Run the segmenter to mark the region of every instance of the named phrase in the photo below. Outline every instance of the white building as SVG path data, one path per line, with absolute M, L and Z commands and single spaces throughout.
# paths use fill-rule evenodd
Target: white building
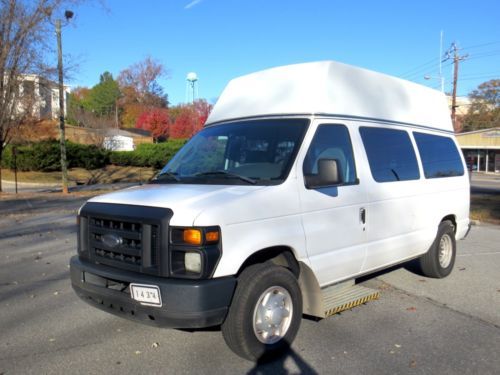
M 35 118 L 42 119 L 57 119 L 59 115 L 59 91 L 57 83 L 34 74 L 23 74 L 19 86 L 19 95 L 21 99 L 19 106 L 19 110 L 23 110 L 29 105 L 32 109 L 32 114 Z M 70 87 L 65 85 L 64 89 L 65 94 L 64 109 L 65 116 L 67 112 L 67 99 L 70 92 Z
M 110 134 L 104 138 L 103 146 L 106 150 L 115 151 L 133 151 L 135 148 L 134 141 L 133 137 L 125 135 L 118 134 L 112 135 Z

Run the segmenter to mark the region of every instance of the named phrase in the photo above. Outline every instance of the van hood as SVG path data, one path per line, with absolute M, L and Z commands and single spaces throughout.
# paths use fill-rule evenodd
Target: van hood
M 208 208 L 212 208 L 230 203 L 236 201 L 249 194 L 266 188 L 265 186 L 215 185 L 167 184 L 150 184 L 131 188 L 95 197 L 89 200 L 89 202 L 133 205 L 168 208 L 173 211 L 173 216 L 171 220 L 171 225 L 193 225 L 196 218 L 201 212 Z

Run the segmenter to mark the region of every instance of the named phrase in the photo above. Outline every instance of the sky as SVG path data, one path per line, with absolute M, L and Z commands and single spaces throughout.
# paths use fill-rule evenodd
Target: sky
M 115 78 L 120 71 L 149 56 L 163 64 L 169 73 L 159 81 L 168 95 L 170 103 L 175 105 L 186 101 L 186 77 L 189 72 L 196 72 L 198 79 L 198 97 L 214 103 L 229 80 L 238 76 L 281 65 L 327 60 L 335 60 L 407 79 L 439 89 L 440 36 L 443 31 L 443 56 L 454 41 L 461 49 L 458 54 L 467 56 L 459 65 L 458 95 L 465 96 L 483 82 L 495 78 L 500 79 L 500 0 L 455 1 L 443 0 L 428 1 L 366 0 L 349 1 L 327 0 L 93 0 L 73 9 L 76 17 L 63 30 L 63 48 L 65 56 L 79 65 L 69 83 L 72 87 L 81 86 L 91 87 L 98 83 L 100 74 L 108 70 Z M 442 63 L 445 91 L 451 92 L 452 76 L 452 64 L 449 60 Z

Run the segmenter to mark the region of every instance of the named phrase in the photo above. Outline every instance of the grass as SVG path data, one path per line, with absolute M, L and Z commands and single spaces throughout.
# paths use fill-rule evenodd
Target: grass
M 500 195 L 496 194 L 475 194 L 471 196 L 471 208 L 470 215 L 471 219 L 487 222 L 495 224 L 500 225 Z
M 155 175 L 156 171 L 152 168 L 140 167 L 123 167 L 110 165 L 103 168 L 94 170 L 88 170 L 81 168 L 73 168 L 68 171 L 68 176 L 70 185 L 110 183 L 123 182 L 143 182 L 147 181 Z M 18 172 L 17 175 L 18 182 L 50 184 L 59 184 L 61 181 L 61 172 L 33 172 Z M 14 171 L 2 168 L 2 179 L 8 181 L 14 181 Z

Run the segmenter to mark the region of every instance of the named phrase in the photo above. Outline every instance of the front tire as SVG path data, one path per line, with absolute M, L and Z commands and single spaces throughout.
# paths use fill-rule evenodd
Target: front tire
M 291 345 L 298 331 L 301 322 L 302 312 L 302 298 L 298 281 L 291 271 L 283 267 L 268 262 L 250 266 L 244 270 L 238 278 L 238 283 L 228 315 L 222 326 L 222 334 L 227 344 L 237 355 L 250 360 L 260 360 L 281 354 Z
M 454 266 L 456 254 L 456 242 L 455 238 L 454 227 L 451 222 L 446 220 L 440 223 L 437 235 L 429 251 L 420 258 L 419 259 L 419 265 L 422 272 L 425 276 L 435 278 L 444 278 L 450 274 Z

